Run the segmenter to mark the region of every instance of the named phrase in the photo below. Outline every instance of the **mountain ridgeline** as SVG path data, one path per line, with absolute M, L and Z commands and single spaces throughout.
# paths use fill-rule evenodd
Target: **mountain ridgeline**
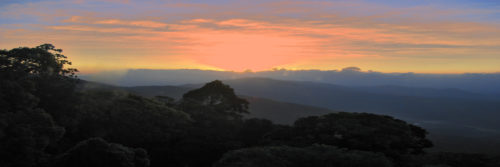
M 434 147 L 440 150 L 470 152 L 499 152 L 493 148 L 500 145 L 500 123 L 496 120 L 500 115 L 500 100 L 495 97 L 454 89 L 418 88 L 395 86 L 353 87 L 321 83 L 277 80 L 265 78 L 244 78 L 240 79 L 227 80 L 223 82 L 234 88 L 237 93 L 251 101 L 249 116 L 269 119 L 277 123 L 290 124 L 299 117 L 319 115 L 332 112 L 344 111 L 353 112 L 367 112 L 394 116 L 426 128 L 431 132 L 431 139 L 439 144 Z M 202 83 L 177 86 L 152 86 L 122 87 L 122 89 L 142 95 L 152 97 L 159 95 L 179 98 L 182 93 L 194 88 L 202 87 Z M 473 142 L 473 146 L 467 145 Z
M 422 124 L 429 123 L 448 125 L 460 125 L 464 127 L 478 127 L 478 129 L 500 129 L 500 124 L 496 119 L 500 114 L 500 99 L 492 98 L 478 94 L 457 90 L 425 88 L 414 88 L 393 86 L 373 87 L 349 87 L 322 83 L 308 82 L 287 81 L 262 78 L 245 78 L 243 79 L 227 80 L 223 82 L 234 88 L 237 94 L 246 96 L 311 106 L 316 106 L 337 111 L 362 112 L 366 112 L 391 115 L 416 123 Z M 145 96 L 154 96 L 161 95 L 179 98 L 182 93 L 186 92 L 190 89 L 202 86 L 198 84 L 190 84 L 192 85 L 172 86 L 150 86 L 124 87 L 123 89 Z
M 77 70 L 65 67 L 71 64 L 60 50 L 49 43 L 33 48 L 23 47 L 0 51 L 0 166 L 13 167 L 64 167 L 68 166 L 83 167 L 105 166 L 114 167 L 158 167 L 162 166 L 197 167 L 271 166 L 296 167 L 308 166 L 315 167 L 327 167 L 331 166 L 348 167 L 356 166 L 367 167 L 482 166 L 492 167 L 500 165 L 499 158 L 493 155 L 481 154 L 441 152 L 428 152 L 434 145 L 428 137 L 428 131 L 417 124 L 383 114 L 396 113 L 396 108 L 387 112 L 340 112 L 325 108 L 336 108 L 336 98 L 330 94 L 335 92 L 348 97 L 351 92 L 343 87 L 314 83 L 306 83 L 261 79 L 252 79 L 225 81 L 216 80 L 201 85 L 138 87 L 120 87 L 79 80 L 75 74 Z M 378 95 L 382 102 L 388 98 L 407 96 L 359 92 L 352 95 L 351 100 L 360 98 L 358 105 L 369 105 L 368 100 Z M 404 100 L 434 99 L 435 97 L 412 97 Z M 324 108 L 314 107 L 305 104 L 324 104 Z M 335 102 L 333 106 L 326 106 L 326 101 Z M 496 126 L 486 120 L 484 126 Z M 471 99 L 459 99 L 464 103 Z M 365 100 L 357 95 L 366 95 Z M 409 112 L 404 116 L 415 116 Z M 345 107 L 353 106 L 349 102 Z M 483 114 L 490 114 L 487 109 Z M 427 118 L 422 116 L 413 119 Z M 465 121 L 459 119 L 451 121 Z
M 166 70 L 133 69 L 118 71 L 105 71 L 93 74 L 81 75 L 80 77 L 87 80 L 101 82 L 114 85 L 125 86 L 173 85 L 180 85 L 188 83 L 205 83 L 216 79 L 223 80 L 227 80 L 247 78 L 270 78 L 279 80 L 300 81 L 307 81 L 361 87 L 384 86 L 389 85 L 405 87 L 413 87 L 443 89 L 454 90 L 460 89 L 470 92 L 485 94 L 494 97 L 500 96 L 500 73 L 476 73 L 454 74 L 429 74 L 407 73 L 386 73 L 371 71 L 363 71 L 356 67 L 347 67 L 341 70 L 330 70 L 326 71 L 314 70 L 296 70 L 276 69 L 268 71 L 250 72 L 252 71 L 241 72 L 204 70 L 190 69 Z

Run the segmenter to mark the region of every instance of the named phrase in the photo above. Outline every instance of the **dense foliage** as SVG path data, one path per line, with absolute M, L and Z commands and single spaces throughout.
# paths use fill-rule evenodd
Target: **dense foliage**
M 45 164 L 49 161 L 50 155 L 46 151 L 46 149 L 57 142 L 63 135 L 65 130 L 62 126 L 66 120 L 71 120 L 63 118 L 73 113 L 62 111 L 72 107 L 71 98 L 76 97 L 73 92 L 75 80 L 74 73 L 77 70 L 63 68 L 63 66 L 70 63 L 65 56 L 60 54 L 61 50 L 49 44 L 45 44 L 34 48 L 18 48 L 10 50 L 1 50 L 0 53 L 0 124 L 0 162 L 1 166 L 35 166 Z
M 55 159 L 54 166 L 61 167 L 87 167 L 92 166 L 96 167 L 100 166 L 113 167 L 147 167 L 150 163 L 146 151 L 143 149 L 134 149 L 130 148 L 117 144 L 109 143 L 104 140 L 100 138 L 92 138 L 81 142 L 60 156 Z
M 305 166 L 312 167 L 328 167 L 332 166 L 339 167 L 392 167 L 391 161 L 382 154 L 378 153 L 343 149 L 339 149 L 335 147 L 326 145 L 314 145 L 309 147 L 299 148 L 285 146 L 275 147 L 260 147 L 237 150 L 226 153 L 220 161 L 215 164 L 216 167 L 233 167 L 237 166 L 242 167 L 251 167 L 255 166 L 264 167 L 301 167 Z
M 296 133 L 293 139 L 303 145 L 309 145 L 314 143 L 318 143 L 338 146 L 353 149 L 381 152 L 387 155 L 394 156 L 411 153 L 414 154 L 422 153 L 424 148 L 432 147 L 432 143 L 425 138 L 427 133 L 424 129 L 393 118 L 389 116 L 383 116 L 365 113 L 351 113 L 342 112 L 338 113 L 334 113 L 321 116 L 314 116 L 298 119 L 293 126 Z
M 76 70 L 65 66 L 71 64 L 60 51 L 48 43 L 34 48 L 26 47 L 0 51 L 0 167 L 60 166 L 121 166 L 132 167 L 161 166 L 215 166 L 219 167 L 238 166 L 318 166 L 410 166 L 443 165 L 456 166 L 462 164 L 484 166 L 494 166 L 499 164 L 490 157 L 478 155 L 445 153 L 435 154 L 425 154 L 424 149 L 433 146 L 426 138 L 427 132 L 421 128 L 391 117 L 364 113 L 335 113 L 298 119 L 293 125 L 278 125 L 269 120 L 256 118 L 245 119 L 244 114 L 248 113 L 248 101 L 237 96 L 232 88 L 217 80 L 206 84 L 202 87 L 188 92 L 178 101 L 172 98 L 159 96 L 154 98 L 141 97 L 120 89 L 112 89 L 104 87 L 91 88 L 84 86 L 90 83 L 78 79 L 75 75 Z

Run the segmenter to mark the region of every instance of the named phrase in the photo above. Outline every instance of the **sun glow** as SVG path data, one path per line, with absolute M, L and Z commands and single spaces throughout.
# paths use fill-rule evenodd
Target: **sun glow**
M 65 50 L 65 54 L 75 63 L 74 67 L 84 72 L 119 69 L 201 69 L 239 71 L 251 70 L 256 71 L 268 70 L 274 68 L 332 70 L 354 65 L 363 69 L 385 72 L 423 72 L 428 73 L 499 72 L 500 34 L 499 25 L 489 21 L 472 21 L 456 16 L 473 15 L 474 11 L 463 11 L 426 8 L 410 8 L 404 12 L 387 6 L 374 6 L 362 3 L 358 4 L 327 2 L 256 2 L 256 9 L 239 4 L 224 5 L 218 4 L 162 3 L 141 8 L 145 4 L 138 1 L 129 1 L 122 3 L 115 1 L 107 2 L 125 10 L 102 9 L 102 13 L 83 12 L 69 9 L 93 4 L 86 1 L 78 1 L 75 7 L 72 1 L 65 3 L 67 10 L 61 11 L 52 10 L 54 6 L 50 2 L 31 3 L 24 5 L 13 4 L 5 7 L 0 17 L 12 15 L 20 19 L 10 24 L 9 19 L 0 23 L 0 44 L 5 49 L 21 46 L 37 46 L 43 43 L 50 43 Z M 342 9 L 354 6 L 361 12 L 355 14 Z M 411 20 L 399 13 L 410 15 Z M 81 11 L 94 9 L 98 5 Z M 36 22 L 26 18 L 37 18 Z M 131 14 L 122 12 L 131 10 Z

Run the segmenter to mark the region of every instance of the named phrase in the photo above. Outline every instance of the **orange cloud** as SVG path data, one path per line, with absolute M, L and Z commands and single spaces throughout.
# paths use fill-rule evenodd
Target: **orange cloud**
M 432 19 L 436 17 L 460 15 L 466 13 L 483 13 L 488 11 L 437 10 L 431 7 L 396 9 L 384 6 L 350 2 L 277 2 L 248 5 L 222 4 L 213 5 L 207 4 L 170 3 L 144 7 L 134 1 L 129 1 L 131 14 L 123 12 L 113 13 L 113 9 L 98 12 L 63 10 L 48 10 L 53 3 L 33 4 L 8 8 L 0 14 L 10 13 L 18 18 L 24 14 L 43 18 L 43 24 L 18 25 L 0 25 L 1 46 L 16 47 L 20 45 L 35 45 L 47 42 L 53 43 L 66 50 L 79 69 L 149 68 L 191 68 L 218 69 L 242 71 L 247 69 L 264 70 L 276 67 L 318 69 L 328 70 L 348 66 L 357 66 L 362 68 L 388 72 L 427 71 L 433 70 L 450 71 L 456 70 L 469 71 L 479 69 L 473 62 L 481 63 L 480 69 L 484 71 L 498 71 L 500 48 L 500 24 L 484 22 L 476 22 L 453 19 L 444 20 Z M 370 15 L 356 15 L 347 10 L 353 8 L 371 12 Z M 259 8 L 258 12 L 251 12 L 250 8 Z M 406 15 L 416 15 L 410 18 L 400 17 Z M 54 11 L 54 13 L 42 13 L 46 11 Z M 391 21 L 379 21 L 386 18 Z M 52 18 L 63 18 L 56 21 Z
M 107 20 L 102 20 L 95 22 L 95 24 L 99 24 L 118 25 L 125 25 L 142 27 L 153 28 L 162 28 L 167 26 L 167 24 L 159 22 L 149 21 L 126 21 L 115 19 L 111 19 Z
M 147 24 L 147 26 L 133 26 L 145 22 L 140 20 L 99 19 L 95 18 L 72 17 L 68 20 L 74 21 L 74 25 L 49 26 L 49 28 L 58 31 L 87 32 L 98 33 L 94 37 L 102 39 L 101 35 L 111 36 L 109 40 L 99 41 L 104 46 L 126 50 L 129 45 L 146 50 L 153 50 L 154 53 L 141 51 L 136 54 L 148 55 L 146 61 L 132 61 L 127 65 L 139 68 L 161 68 L 162 61 L 165 68 L 174 68 L 183 66 L 190 67 L 197 66 L 210 69 L 220 69 L 242 71 L 248 69 L 257 70 L 265 70 L 277 67 L 318 69 L 327 69 L 339 66 L 361 66 L 382 69 L 373 65 L 411 60 L 416 56 L 421 59 L 428 55 L 444 57 L 451 53 L 458 55 L 478 51 L 470 45 L 487 44 L 492 44 L 500 38 L 492 38 L 488 40 L 472 40 L 468 38 L 458 37 L 452 34 L 461 34 L 465 31 L 473 32 L 478 30 L 497 31 L 486 26 L 470 24 L 461 26 L 460 31 L 453 27 L 438 24 L 434 25 L 400 26 L 386 25 L 375 25 L 370 27 L 341 25 L 325 22 L 306 22 L 299 20 L 290 20 L 286 22 L 276 23 L 246 19 L 236 19 L 218 20 L 202 19 L 182 20 L 175 23 Z M 165 26 L 169 28 L 160 30 L 148 29 Z M 493 49 L 491 55 L 499 50 Z M 110 27 L 100 25 L 117 25 Z M 184 63 L 174 63 L 173 60 Z M 439 27 L 433 29 L 428 27 Z M 483 49 L 482 53 L 487 54 Z

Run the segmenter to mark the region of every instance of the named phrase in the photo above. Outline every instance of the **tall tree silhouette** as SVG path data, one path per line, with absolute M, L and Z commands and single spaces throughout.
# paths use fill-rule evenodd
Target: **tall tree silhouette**
M 238 131 L 243 121 L 242 118 L 244 113 L 248 113 L 248 103 L 245 99 L 239 98 L 231 87 L 222 83 L 221 81 L 216 80 L 206 84 L 201 88 L 190 91 L 183 95 L 179 105 L 179 109 L 188 113 L 194 121 L 192 125 L 189 129 L 189 136 L 179 144 L 178 152 L 185 153 L 184 157 L 200 157 L 195 160 L 190 159 L 186 161 L 189 166 L 202 166 L 205 164 L 210 164 L 219 159 L 222 154 L 230 150 L 241 148 L 243 144 L 237 137 Z
M 241 114 L 248 113 L 248 102 L 244 99 L 238 97 L 230 86 L 223 84 L 220 80 L 216 80 L 206 84 L 201 88 L 190 91 L 183 95 L 182 102 L 182 107 L 187 111 L 198 110 L 201 108 L 214 110 L 212 111 L 226 115 L 235 118 L 241 118 Z
M 49 145 L 53 144 L 61 138 L 64 132 L 64 128 L 56 125 L 58 122 L 53 120 L 53 113 L 61 113 L 62 109 L 69 106 L 74 88 L 76 69 L 66 68 L 63 66 L 71 64 L 64 55 L 60 54 L 63 51 L 55 48 L 52 44 L 45 44 L 32 48 L 24 47 L 0 51 L 0 109 L 0 155 L 2 158 L 0 161 L 1 166 L 29 166 L 40 165 L 47 162 L 47 155 L 45 151 Z

